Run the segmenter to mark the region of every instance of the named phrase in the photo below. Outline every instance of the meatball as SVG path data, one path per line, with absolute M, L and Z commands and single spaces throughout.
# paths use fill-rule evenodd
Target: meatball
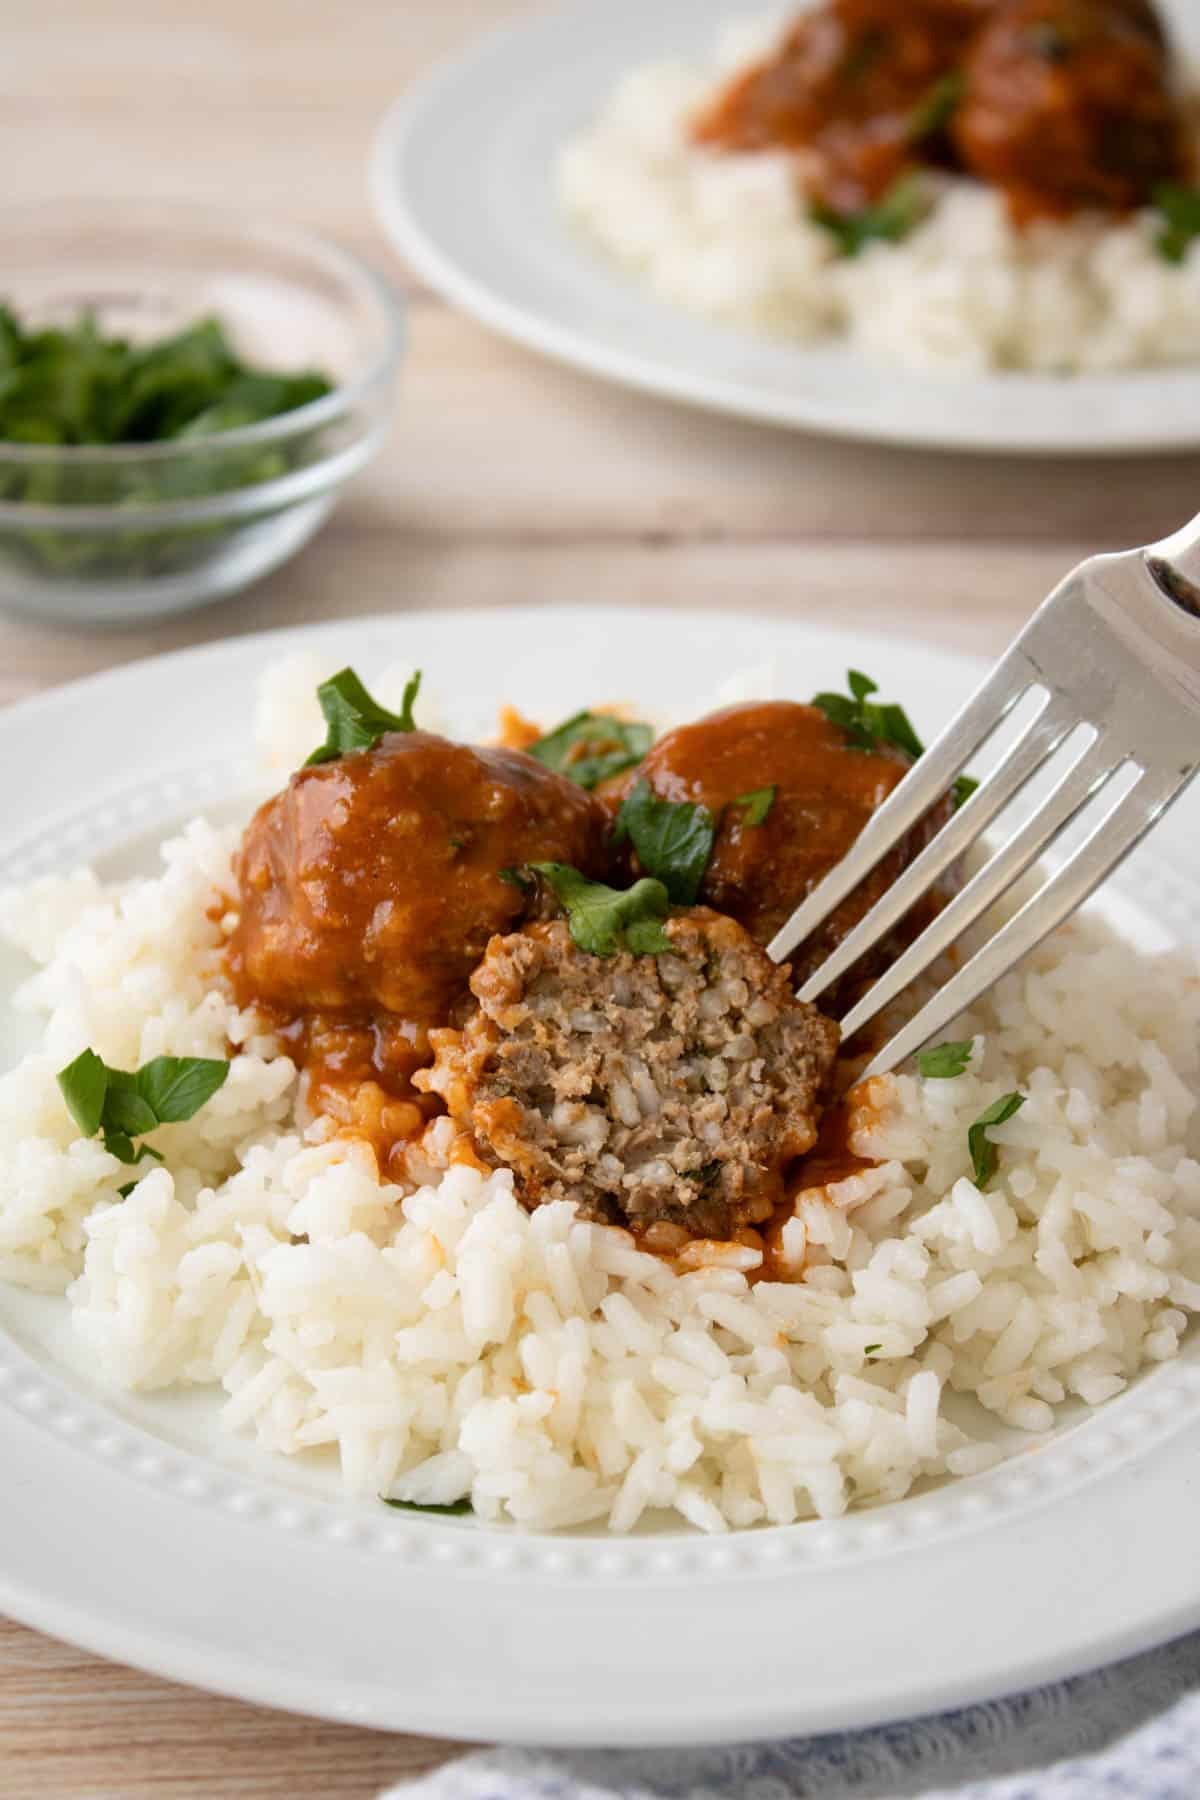
M 437 1061 L 416 1080 L 441 1097 L 484 1161 L 512 1167 L 524 1205 L 573 1200 L 585 1217 L 640 1229 L 665 1220 L 697 1236 L 723 1238 L 768 1219 L 783 1194 L 783 1171 L 816 1142 L 819 1113 L 838 1042 L 837 1026 L 792 996 L 787 967 L 773 964 L 736 923 L 704 909 L 688 909 L 667 920 L 670 954 L 601 958 L 578 949 L 561 919 L 493 940 L 470 982 L 479 1007 L 461 1031 L 436 1032 Z
M 666 734 L 653 747 L 638 769 L 606 788 L 604 799 L 614 814 L 638 778 L 644 777 L 661 799 L 705 804 L 716 822 L 714 849 L 698 896 L 705 904 L 738 920 L 758 943 L 767 944 L 803 899 L 844 856 L 873 814 L 912 766 L 906 753 L 886 745 L 868 751 L 852 748 L 845 732 L 815 707 L 793 702 L 760 702 L 734 706 Z M 859 921 L 947 817 L 940 808 L 881 863 L 797 952 L 792 962 L 799 979 L 812 972 Z M 742 797 L 772 786 L 776 792 L 764 820 L 754 824 Z
M 573 863 L 589 874 L 605 872 L 605 813 L 591 795 L 520 751 L 469 748 L 422 731 L 386 734 L 375 748 L 296 772 L 285 790 L 261 807 L 246 831 L 237 865 L 241 913 L 231 945 L 231 968 L 242 1003 L 265 1003 L 281 1014 L 386 1019 L 396 1066 L 416 1065 L 428 1055 L 427 1028 L 445 1022 L 492 934 L 509 929 L 523 912 L 525 898 L 501 872 L 526 860 L 553 859 Z
M 772 57 L 735 77 L 693 128 L 697 141 L 730 150 L 786 149 L 805 152 L 804 181 L 810 194 L 838 213 L 853 213 L 877 200 L 914 159 L 920 109 L 942 79 L 957 67 L 992 0 L 832 0 L 800 16 Z
M 1010 0 L 980 34 L 967 61 L 963 99 L 950 130 L 967 171 L 1006 190 L 1013 217 L 1020 223 L 1038 216 L 1063 216 L 1082 209 L 1128 210 L 1150 201 L 1158 184 L 1187 178 L 1186 140 L 1180 109 L 1171 88 L 1165 42 L 1155 14 L 1142 0 Z

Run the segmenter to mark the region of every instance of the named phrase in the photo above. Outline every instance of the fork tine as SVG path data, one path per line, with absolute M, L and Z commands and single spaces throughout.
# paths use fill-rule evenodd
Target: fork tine
M 1170 770 L 1154 780 L 1146 775 L 1109 811 L 1074 853 L 1024 905 L 876 1055 L 862 1078 L 889 1072 L 937 1034 L 1071 914 L 1100 884 L 1108 872 L 1142 839 L 1191 780 L 1191 768 Z
M 1049 702 L 971 799 L 961 807 L 800 989 L 799 998 L 812 1002 L 892 929 L 913 905 L 952 864 L 969 849 L 986 827 L 1066 740 L 1078 723 L 1064 715 L 1060 707 Z
M 767 946 L 767 955 L 782 962 L 829 914 L 944 794 L 972 755 L 1041 677 L 1021 648 L 1013 646 L 932 747 L 870 819 L 846 857 L 810 893 Z
M 843 1038 L 849 1038 L 918 977 L 994 904 L 1100 790 L 1122 764 L 1123 756 L 1099 740 L 1085 748 L 1065 777 L 1031 817 L 976 874 L 859 1000 L 842 1022 Z

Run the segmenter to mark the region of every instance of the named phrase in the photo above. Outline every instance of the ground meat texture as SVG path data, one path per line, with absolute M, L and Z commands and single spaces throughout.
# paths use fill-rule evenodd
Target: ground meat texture
M 461 1032 L 436 1033 L 437 1062 L 417 1080 L 440 1094 L 484 1161 L 513 1168 L 521 1200 L 529 1207 L 555 1200 L 574 1200 L 584 1217 L 640 1229 L 662 1220 L 682 1226 L 695 1236 L 722 1238 L 768 1219 L 782 1196 L 784 1170 L 815 1143 L 820 1111 L 838 1040 L 837 1026 L 792 996 L 788 971 L 770 962 L 737 924 L 703 908 L 675 914 L 665 926 L 674 954 L 601 958 L 579 950 L 561 919 L 493 940 L 470 982 L 479 1008 Z
M 959 65 L 980 22 L 992 9 L 991 0 L 829 0 L 799 17 L 773 56 L 736 76 L 693 127 L 698 142 L 740 152 L 781 148 L 803 153 L 802 177 L 808 193 L 835 211 L 851 214 L 878 200 L 906 167 L 926 158 L 937 145 L 914 137 L 914 119 L 939 82 Z
M 1189 178 L 1186 139 L 1180 108 L 1171 86 L 1167 48 L 1156 13 L 1141 0 L 1011 0 L 979 36 L 965 65 L 964 97 L 950 128 L 965 169 L 1005 190 L 1014 216 L 1020 223 L 1039 216 L 1062 216 L 1087 208 L 1123 212 L 1148 202 L 1159 184 Z
M 424 731 L 384 735 L 376 748 L 296 772 L 285 790 L 260 808 L 245 834 L 237 864 L 240 916 L 231 947 L 230 970 L 242 1004 L 265 1004 L 285 1018 L 315 1022 L 302 1041 L 319 1045 L 345 1040 L 336 1055 L 339 1077 L 368 1076 L 371 1044 L 385 1088 L 403 1093 L 408 1072 L 428 1057 L 428 1027 L 445 1022 L 492 935 L 510 929 L 526 908 L 523 892 L 500 873 L 527 860 L 560 860 L 602 876 L 607 861 L 605 812 L 589 794 L 518 750 L 468 748 Z
M 912 766 L 906 753 L 884 745 L 868 752 L 852 748 L 845 733 L 815 707 L 793 702 L 757 702 L 732 707 L 663 735 L 637 770 L 606 786 L 603 798 L 614 816 L 637 779 L 644 776 L 662 799 L 704 803 L 717 821 L 714 848 L 698 898 L 739 921 L 760 944 L 767 944 L 806 895 L 848 851 L 871 816 Z M 939 808 L 901 844 L 796 952 L 792 966 L 799 980 L 811 972 L 851 930 L 944 821 L 947 809 Z M 776 795 L 763 824 L 750 824 L 739 797 L 772 786 Z M 907 921 L 913 927 L 925 922 L 927 914 Z M 633 856 L 631 873 L 642 873 Z

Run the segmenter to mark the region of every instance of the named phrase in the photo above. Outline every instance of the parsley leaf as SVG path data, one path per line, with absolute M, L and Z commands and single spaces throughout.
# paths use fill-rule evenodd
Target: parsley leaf
M 745 826 L 756 827 L 764 824 L 771 810 L 777 795 L 777 786 L 773 784 L 746 793 L 737 797 L 732 804 L 745 808 L 743 822 Z
M 470 1498 L 465 1496 L 449 1503 L 421 1503 L 384 1496 L 380 1496 L 384 1504 L 394 1509 L 429 1514 L 455 1516 L 460 1516 L 473 1513 L 473 1506 Z
M 305 767 L 326 763 L 350 752 L 373 749 L 386 732 L 410 732 L 416 729 L 412 710 L 421 682 L 421 672 L 417 670 L 405 687 L 400 715 L 390 712 L 373 699 L 353 669 L 347 667 L 320 685 L 317 694 L 328 728 L 327 741 L 308 757 Z
M 506 867 L 497 871 L 499 879 L 516 888 L 523 893 L 528 894 L 535 885 L 533 879 L 518 868 Z
M 653 728 L 646 724 L 627 722 L 612 716 L 583 711 L 575 714 L 552 732 L 529 746 L 528 753 L 548 767 L 566 776 L 585 789 L 592 789 L 604 780 L 637 764 L 644 758 L 653 740 Z
M 146 1158 L 162 1161 L 161 1153 L 147 1144 L 132 1141 L 162 1124 L 189 1120 L 227 1079 L 230 1064 L 222 1059 L 157 1057 L 134 1072 L 111 1068 L 90 1047 L 57 1074 L 57 1082 L 69 1111 L 85 1138 L 100 1134 L 106 1151 L 124 1164 L 133 1165 Z
M 150 1146 L 144 1144 L 135 1146 L 129 1134 L 119 1130 L 105 1129 L 102 1135 L 103 1146 L 108 1153 L 124 1164 L 133 1165 L 147 1157 L 160 1162 L 163 1160 L 161 1153 Z
M 139 1095 L 158 1124 L 189 1121 L 223 1084 L 228 1075 L 229 1062 L 217 1059 L 160 1056 L 140 1067 L 136 1078 Z
M 988 1107 L 970 1127 L 968 1133 L 968 1142 L 976 1187 L 984 1188 L 996 1171 L 998 1160 L 997 1148 L 987 1136 L 988 1127 L 1004 1123 L 1025 1104 L 1025 1096 L 1015 1091 L 1003 1096 Z
M 901 175 L 877 203 L 854 213 L 840 213 L 821 203 L 813 203 L 809 215 L 834 235 L 844 256 L 851 258 L 858 255 L 870 242 L 898 242 L 907 237 L 926 215 L 930 204 L 925 183 L 920 173 L 910 172 Z
M 868 1358 L 872 1357 L 882 1349 L 882 1343 L 874 1343 L 864 1347 L 863 1355 Z
M 695 903 L 712 853 L 715 836 L 715 822 L 709 809 L 697 803 L 667 801 L 656 796 L 647 779 L 642 776 L 625 799 L 618 814 L 613 836 L 614 845 L 630 839 L 645 873 L 663 884 L 672 902 L 683 905 Z
M 110 1071 L 102 1123 L 108 1131 L 129 1136 L 137 1136 L 153 1130 L 159 1122 L 155 1109 L 144 1100 L 138 1090 L 137 1077 L 116 1070 Z
M 180 332 L 143 344 L 104 332 L 87 312 L 67 326 L 36 327 L 0 307 L 0 440 L 40 446 L 99 446 L 188 441 L 191 453 L 158 460 L 133 458 L 102 467 L 94 460 L 42 459 L 10 470 L 3 484 L 3 500 L 38 505 L 111 507 L 114 529 L 100 533 L 11 523 L 0 535 L 5 556 L 59 576 L 118 579 L 190 569 L 201 556 L 245 530 L 240 520 L 122 527 L 119 509 L 199 499 L 271 482 L 311 462 L 321 453 L 320 428 L 300 423 L 274 441 L 244 445 L 225 441 L 229 430 L 290 412 L 332 392 L 331 383 L 319 372 L 278 373 L 245 365 L 218 320 L 202 317 Z
M 933 136 L 944 128 L 957 110 L 964 93 L 964 77 L 960 71 L 951 71 L 935 82 L 910 114 L 907 132 L 908 141 L 917 143 Z
M 0 314 L 0 439 L 78 445 L 141 443 L 209 434 L 272 417 L 322 397 L 332 390 L 327 377 L 313 371 L 284 374 L 252 369 L 242 363 L 218 319 L 204 317 L 170 336 L 141 344 L 101 333 L 93 316 L 84 312 L 71 327 L 27 328 L 8 306 Z
M 1069 59 L 1073 46 L 1072 41 L 1059 24 L 1052 21 L 1037 21 L 1023 35 L 1023 41 L 1034 54 L 1050 64 L 1058 64 Z
M 557 897 L 566 914 L 570 933 L 579 949 L 606 958 L 624 950 L 636 955 L 670 953 L 674 948 L 662 925 L 669 911 L 669 894 L 661 881 L 645 878 L 623 891 L 590 881 L 575 868 L 561 863 L 546 862 L 527 865 L 543 877 Z
M 849 696 L 827 691 L 817 694 L 811 703 L 845 732 L 851 748 L 872 752 L 880 743 L 900 748 L 915 762 L 925 753 L 925 747 L 903 708 L 899 704 L 875 702 L 869 697 L 878 692 L 878 684 L 860 671 L 848 670 Z M 959 776 L 951 790 L 955 809 L 961 807 L 978 788 L 979 782 L 968 776 Z
M 1162 260 L 1179 265 L 1186 260 L 1192 244 L 1200 234 L 1200 189 L 1179 184 L 1163 184 L 1154 193 L 1154 205 L 1164 223 L 1156 239 L 1156 248 Z
M 966 1070 L 972 1054 L 973 1040 L 960 1041 L 949 1041 L 920 1053 L 918 1060 L 918 1066 L 921 1076 L 926 1079 L 952 1079 L 958 1077 Z
M 69 1110 L 84 1137 L 92 1137 L 99 1130 L 108 1086 L 108 1068 L 96 1052 L 89 1048 L 57 1074 L 57 1083 Z

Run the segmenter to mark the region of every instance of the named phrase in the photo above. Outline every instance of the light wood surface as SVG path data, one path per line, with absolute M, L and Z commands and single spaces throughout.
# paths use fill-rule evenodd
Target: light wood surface
M 371 131 L 384 106 L 425 66 L 515 9 L 498 0 L 345 0 L 335 9 L 269 0 L 208 0 L 202 10 L 148 0 L 6 0 L 0 86 L 0 157 L 8 201 L 150 192 L 242 206 L 330 232 L 376 260 L 410 296 L 411 341 L 391 444 L 319 538 L 294 564 L 245 595 L 191 617 L 119 633 L 83 633 L 0 619 L 0 702 L 155 651 L 292 622 L 435 605 L 538 603 L 552 631 L 556 602 L 609 600 L 680 609 L 734 607 L 794 617 L 848 614 L 883 631 L 995 653 L 1059 574 L 1087 550 L 1131 544 L 1165 532 L 1200 507 L 1200 457 L 1087 463 L 910 455 L 747 427 L 607 389 L 496 342 L 416 285 L 379 240 L 365 199 L 363 169 Z M 308 1722 L 176 1688 L 0 1621 L 0 1796 L 4 1800 L 301 1799 L 358 1800 L 453 1753 L 450 1745 Z

